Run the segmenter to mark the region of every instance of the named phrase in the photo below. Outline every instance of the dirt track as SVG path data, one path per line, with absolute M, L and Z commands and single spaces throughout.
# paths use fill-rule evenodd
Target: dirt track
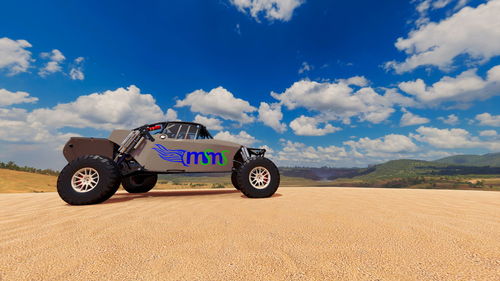
M 154 191 L 146 195 L 118 194 L 104 204 L 89 206 L 68 206 L 59 199 L 56 193 L 30 194 L 0 194 L 0 280 L 238 280 L 444 280 L 500 280 L 500 192 L 466 191 L 333 188 L 281 188 L 274 197 L 266 199 L 248 199 L 231 190 L 175 191 Z

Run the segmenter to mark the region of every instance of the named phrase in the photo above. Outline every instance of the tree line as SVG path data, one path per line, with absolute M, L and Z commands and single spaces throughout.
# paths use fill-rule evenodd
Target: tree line
M 0 169 L 6 169 L 34 173 L 47 175 L 51 175 L 55 176 L 59 175 L 59 171 L 57 171 L 50 169 L 39 169 L 32 167 L 24 166 L 20 166 L 15 163 L 16 162 L 10 161 L 6 163 L 0 161 Z

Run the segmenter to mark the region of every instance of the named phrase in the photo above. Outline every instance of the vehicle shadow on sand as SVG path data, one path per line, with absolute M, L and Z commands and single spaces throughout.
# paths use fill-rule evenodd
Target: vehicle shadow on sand
M 141 198 L 156 197 L 165 197 L 188 196 L 213 195 L 240 193 L 240 191 L 236 190 L 174 190 L 170 191 L 153 191 L 146 193 L 138 193 L 134 194 L 126 193 L 120 193 L 116 194 L 111 198 L 100 204 L 110 204 L 115 203 L 126 202 L 132 200 Z M 283 195 L 276 193 L 271 197 L 278 197 Z M 241 197 L 246 199 L 250 199 L 243 195 Z
M 113 197 L 102 203 L 102 204 L 119 203 L 141 198 L 156 197 L 164 197 L 187 196 L 212 195 L 228 194 L 235 193 L 239 193 L 239 190 L 174 190 L 170 191 L 151 191 L 147 193 L 137 193 L 133 194 L 129 193 L 116 193 Z
M 253 200 L 258 199 L 267 199 L 271 198 L 280 197 L 283 195 L 279 193 L 277 193 L 273 194 L 271 197 L 259 198 L 252 198 L 246 197 L 246 196 L 242 194 L 241 197 L 241 198 Z

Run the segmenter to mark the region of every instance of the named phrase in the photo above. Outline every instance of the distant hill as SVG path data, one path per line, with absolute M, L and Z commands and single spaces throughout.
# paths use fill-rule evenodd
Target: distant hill
M 395 178 L 405 178 L 423 176 L 445 176 L 468 175 L 493 175 L 500 174 L 500 167 L 484 166 L 461 165 L 451 164 L 434 161 L 413 160 L 409 159 L 404 159 L 400 160 L 394 160 L 381 164 L 375 165 L 370 173 L 355 177 L 358 179 L 369 180 Z
M 357 178 L 368 180 L 369 179 L 396 178 L 400 178 L 420 176 L 432 172 L 434 168 L 441 167 L 445 167 L 445 164 L 439 164 L 421 160 L 402 159 L 400 160 L 392 160 L 385 163 L 380 164 L 373 166 L 372 171 L 366 175 L 358 176 Z
M 483 166 L 500 167 L 500 153 L 489 153 L 491 154 L 477 155 L 457 155 L 444 158 L 435 161 L 433 162 L 439 163 L 459 165 L 470 166 Z
M 407 159 L 393 160 L 365 168 L 330 168 L 326 167 L 320 168 L 307 168 L 309 167 L 296 168 L 280 167 L 280 172 L 284 175 L 296 177 L 301 177 L 314 180 L 334 180 L 338 178 L 350 178 L 362 180 L 391 179 L 389 178 L 406 178 L 424 176 L 442 176 L 465 175 L 500 175 L 500 153 L 491 153 L 483 155 L 458 155 L 444 158 L 434 161 L 430 161 Z
M 23 171 L 19 171 L 8 169 L 0 168 L 0 193 L 19 192 L 54 192 L 56 189 L 56 185 L 57 177 L 52 175 L 44 175 L 36 173 Z

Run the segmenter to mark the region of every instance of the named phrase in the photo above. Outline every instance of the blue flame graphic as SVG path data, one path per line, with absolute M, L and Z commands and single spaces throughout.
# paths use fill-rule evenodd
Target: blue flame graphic
M 175 162 L 182 163 L 184 167 L 189 167 L 184 161 L 184 154 L 188 151 L 182 149 L 176 150 L 168 149 L 162 145 L 160 144 L 156 144 L 157 147 L 153 148 L 152 149 L 156 150 L 158 154 L 159 157 L 167 161 L 171 162 Z

